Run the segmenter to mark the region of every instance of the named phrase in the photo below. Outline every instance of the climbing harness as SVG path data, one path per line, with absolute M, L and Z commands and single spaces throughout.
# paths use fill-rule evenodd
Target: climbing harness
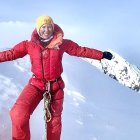
M 51 84 L 55 83 L 53 82 L 58 82 L 58 81 L 61 77 L 58 78 L 52 81 L 48 81 L 46 82 L 45 80 L 46 84 L 46 90 L 43 95 L 44 101 L 44 116 L 45 124 L 45 128 L 46 138 L 47 136 L 47 123 L 51 121 L 52 117 L 51 110 L 51 103 L 52 99 L 51 94 Z

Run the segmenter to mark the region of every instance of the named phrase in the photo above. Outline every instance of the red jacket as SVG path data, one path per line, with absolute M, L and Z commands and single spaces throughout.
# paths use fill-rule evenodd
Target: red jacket
M 20 43 L 16 45 L 11 49 L 6 51 L 0 52 L 0 62 L 8 61 L 18 59 L 16 58 L 21 58 L 28 54 L 30 56 L 31 66 L 31 71 L 33 72 L 33 76 L 30 80 L 31 83 L 42 90 L 44 90 L 45 86 L 45 85 L 44 81 L 49 80 L 54 80 L 60 77 L 62 72 L 63 72 L 62 62 L 62 58 L 65 51 L 67 53 L 70 55 L 81 57 L 85 57 L 99 60 L 102 59 L 103 54 L 102 52 L 98 50 L 80 46 L 74 42 L 70 40 L 66 39 L 63 39 L 63 43 L 58 47 L 60 48 L 44 48 L 41 44 L 38 37 L 38 34 L 34 31 L 32 35 L 32 37 L 31 41 L 23 41 Z

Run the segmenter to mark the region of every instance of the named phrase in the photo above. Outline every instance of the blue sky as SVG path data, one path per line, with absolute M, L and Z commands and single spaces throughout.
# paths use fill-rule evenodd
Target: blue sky
M 140 43 L 140 8 L 139 10 L 140 1 L 136 0 L 119 0 L 115 1 L 111 0 L 105 0 L 107 1 L 101 0 L 96 1 L 94 0 L 88 0 L 84 1 L 76 0 L 78 1 L 73 0 L 69 1 L 61 0 L 60 1 L 56 0 L 51 1 L 39 0 L 41 1 L 33 0 L 28 1 L 8 0 L 10 1 L 5 0 L 0 2 L 0 10 L 1 8 L 0 17 L 0 22 L 7 22 L 11 21 L 14 22 L 18 21 L 21 22 L 25 22 L 28 24 L 32 23 L 32 27 L 34 27 L 36 18 L 41 15 L 51 15 L 55 22 L 61 26 L 65 33 L 65 38 L 69 38 L 75 41 L 81 45 L 85 45 L 103 50 L 112 49 L 118 53 L 122 55 L 132 63 L 137 63 L 135 64 L 140 65 L 140 61 L 137 61 L 140 51 L 139 47 Z M 2 41 L 2 37 L 3 30 L 7 27 L 3 28 L 1 25 L 2 30 L 0 36 Z M 135 58 L 133 57 L 135 54 Z M 30 31 L 31 33 L 31 28 Z

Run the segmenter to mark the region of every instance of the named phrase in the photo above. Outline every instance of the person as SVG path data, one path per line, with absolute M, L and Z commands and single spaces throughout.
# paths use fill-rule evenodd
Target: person
M 63 39 L 64 34 L 62 29 L 58 25 L 54 23 L 52 18 L 49 16 L 39 16 L 36 21 L 36 27 L 31 36 L 31 40 L 26 40 L 19 43 L 9 50 L 4 51 L 0 53 L 0 62 L 10 61 L 16 59 L 21 58 L 28 54 L 30 56 L 31 66 L 31 70 L 33 74 L 29 81 L 20 94 L 15 103 L 10 111 L 10 115 L 12 123 L 12 140 L 30 140 L 31 137 L 30 132 L 29 120 L 31 115 L 41 100 L 44 98 L 44 106 L 46 111 L 45 114 L 46 130 L 47 140 L 60 140 L 62 123 L 61 125 L 61 116 L 63 108 L 64 91 L 63 90 L 65 86 L 64 82 L 61 76 L 62 72 L 63 72 L 62 61 L 63 54 L 66 53 L 73 56 L 90 58 L 99 60 L 104 59 L 112 60 L 112 54 L 108 51 L 103 52 L 99 50 L 82 46 L 80 46 L 76 43 L 68 39 Z

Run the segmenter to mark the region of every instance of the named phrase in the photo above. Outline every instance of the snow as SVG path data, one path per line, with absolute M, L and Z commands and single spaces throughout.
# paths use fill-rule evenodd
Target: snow
M 95 66 L 99 69 L 103 71 L 104 73 L 108 75 L 112 78 L 116 80 L 123 85 L 132 89 L 136 91 L 139 91 L 140 89 L 140 70 L 137 66 L 130 64 L 122 57 L 118 54 L 110 50 L 109 50 L 113 55 L 113 59 L 111 61 L 104 59 L 100 61 L 89 59 L 88 58 L 84 59 L 86 61 Z
M 86 102 L 85 99 L 86 101 L 85 97 L 78 92 L 76 91 L 71 91 L 67 89 L 66 91 L 68 92 L 66 92 L 67 94 L 68 95 L 72 97 L 74 102 L 77 102 L 77 100 L 82 102 Z
M 64 65 L 64 71 L 63 75 L 62 75 L 66 85 L 65 91 L 64 108 L 62 118 L 63 125 L 62 130 L 62 140 L 71 140 L 71 139 L 75 140 L 79 139 L 80 134 L 80 140 L 86 140 L 84 139 L 93 140 L 106 140 L 110 139 L 121 140 L 127 139 L 128 140 L 134 139 L 137 140 L 139 139 L 140 117 L 139 108 L 140 104 L 139 99 L 140 99 L 139 95 L 127 88 L 118 84 L 111 79 L 106 76 L 96 69 L 95 64 L 94 66 L 78 58 L 66 56 L 65 54 L 63 63 Z M 0 76 L 0 116 L 0 139 L 9 140 L 11 136 L 11 123 L 9 115 L 9 111 L 12 106 L 31 75 L 30 69 L 29 58 L 25 58 L 14 61 L 13 62 L 1 63 Z M 31 140 L 43 140 L 45 132 L 43 105 L 43 102 L 41 102 L 36 109 L 31 117 L 31 133 L 32 137 Z M 135 68 L 137 67 L 133 65 L 131 66 L 135 73 L 139 74 L 139 69 Z M 38 126 L 38 131 L 36 131 L 36 126 Z

